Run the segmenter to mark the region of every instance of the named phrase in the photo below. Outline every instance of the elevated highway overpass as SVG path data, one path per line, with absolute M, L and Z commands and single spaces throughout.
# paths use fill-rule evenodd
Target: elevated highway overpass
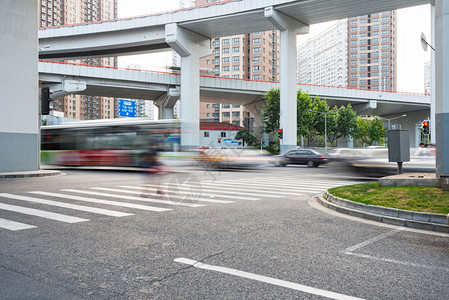
M 449 60 L 448 52 L 449 36 L 447 24 L 449 20 L 449 2 L 444 0 L 337 0 L 331 1 L 293 0 L 235 0 L 207 6 L 133 18 L 42 29 L 38 33 L 34 30 L 37 23 L 37 3 L 26 1 L 14 1 L 14 5 L 1 6 L 3 17 L 0 21 L 0 28 L 9 28 L 0 32 L 1 37 L 6 47 L 2 56 L 3 67 L 0 73 L 2 80 L 2 99 L 16 99 L 16 105 L 4 107 L 0 110 L 0 139 L 9 141 L 0 145 L 0 171 L 31 170 L 38 168 L 38 150 L 39 130 L 37 96 L 38 57 L 49 59 L 64 59 L 96 57 L 142 53 L 163 50 L 169 47 L 181 55 L 180 93 L 182 99 L 189 99 L 189 105 L 182 105 L 182 114 L 191 118 L 190 127 L 183 128 L 192 133 L 183 137 L 180 143 L 187 148 L 198 146 L 200 86 L 199 58 L 210 53 L 210 38 L 264 30 L 276 29 L 281 31 L 280 51 L 281 125 L 284 129 L 284 149 L 296 146 L 296 35 L 307 33 L 310 25 L 332 20 L 431 3 L 435 53 L 435 89 L 433 94 L 436 100 L 435 124 L 437 141 L 437 176 L 449 173 L 449 156 L 443 154 L 449 152 Z M 17 90 L 17 82 L 21 82 L 22 88 Z M 20 156 L 16 149 L 21 149 Z
M 65 80 L 74 80 L 86 83 L 86 90 L 76 93 L 91 96 L 103 96 L 121 98 L 149 100 L 156 100 L 168 93 L 170 89 L 180 88 L 180 73 L 157 72 L 121 68 L 101 67 L 70 63 L 65 63 L 40 60 L 39 65 L 39 77 L 44 87 L 62 83 Z M 358 113 L 383 116 L 408 113 L 416 111 L 429 111 L 430 105 L 430 95 L 410 93 L 401 93 L 327 86 L 296 84 L 297 88 L 309 93 L 313 97 L 317 96 L 322 99 L 326 99 L 331 107 L 351 104 Z M 244 105 L 248 105 L 260 100 L 268 90 L 280 87 L 280 82 L 256 81 L 206 76 L 200 76 L 200 101 L 210 103 L 220 103 Z

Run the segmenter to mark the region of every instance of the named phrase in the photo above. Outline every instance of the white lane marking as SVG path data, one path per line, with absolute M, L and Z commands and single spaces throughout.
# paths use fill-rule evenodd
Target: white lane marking
M 449 268 L 435 266 L 431 266 L 402 261 L 396 260 L 395 259 L 381 258 L 369 255 L 362 254 L 350 252 L 342 251 L 342 253 L 349 255 L 375 260 L 385 262 L 398 264 L 407 266 L 423 268 L 433 270 L 442 270 L 446 272 L 449 272 Z
M 225 198 L 238 199 L 245 200 L 256 201 L 261 200 L 257 198 L 247 197 L 243 197 L 226 195 L 222 195 L 206 193 L 201 193 L 201 195 L 206 196 L 212 196 L 221 198 Z M 192 189 L 188 187 L 179 187 L 178 185 L 178 189 L 182 190 L 186 190 L 190 191 Z M 157 187 L 157 185 L 148 184 L 144 184 L 144 186 Z M 181 194 L 188 194 L 188 192 L 178 192 Z
M 0 210 L 2 209 L 4 210 L 11 211 L 24 214 L 35 216 L 48 219 L 59 221 L 67 223 L 73 223 L 89 221 L 88 219 L 84 219 L 56 213 L 48 212 L 46 211 L 29 208 L 18 206 L 6 204 L 0 204 Z
M 3 197 L 18 200 L 49 205 L 54 206 L 76 210 L 88 212 L 105 215 L 109 216 L 120 217 L 129 216 L 133 214 L 125 213 L 103 209 L 90 207 L 71 204 L 48 200 L 43 199 L 23 196 L 4 193 L 0 195 L 0 197 Z M 33 192 L 28 192 L 31 193 Z
M 397 229 L 390 231 L 375 237 L 367 240 L 363 242 L 353 246 L 349 247 L 342 251 L 347 252 L 352 252 L 356 250 L 366 246 L 370 244 L 381 240 L 396 233 L 405 230 L 402 228 L 397 228 Z
M 183 206 L 192 207 L 200 207 L 205 205 L 185 203 L 161 200 L 144 198 L 131 196 L 122 195 L 105 193 L 89 191 L 70 189 L 64 189 L 63 191 L 78 193 L 105 197 L 116 198 L 130 200 L 145 202 L 164 204 Z M 106 189 L 104 188 L 97 188 L 100 189 Z M 121 190 L 116 190 L 119 191 Z
M 26 224 L 12 221 L 0 218 L 0 228 L 2 228 L 13 231 L 28 229 L 32 228 L 36 228 L 36 226 Z
M 287 288 L 303 292 L 310 294 L 321 296 L 333 299 L 344 300 L 360 300 L 363 298 L 354 297 L 320 289 L 300 284 L 282 280 L 253 273 L 246 272 L 235 269 L 217 266 L 206 264 L 193 260 L 185 258 L 178 258 L 173 261 L 180 263 L 186 264 L 192 266 L 196 268 L 214 271 L 222 273 L 236 276 L 266 283 Z
M 221 184 L 213 184 L 209 183 L 201 182 L 201 189 L 207 191 L 217 191 L 221 193 L 230 194 L 249 195 L 253 195 L 254 197 L 255 192 L 248 192 L 248 189 L 245 189 L 245 192 L 239 191 L 236 186 L 229 188 L 223 187 L 223 185 Z M 276 191 L 277 195 L 272 194 L 268 194 L 264 192 L 263 195 L 265 197 L 282 198 L 286 197 L 278 194 L 282 194 L 277 192 Z M 193 187 L 197 187 L 195 185 L 189 184 L 183 184 L 183 186 Z M 258 189 L 254 188 L 254 190 L 256 190 L 261 191 Z
M 225 184 L 231 184 L 236 185 L 239 187 L 241 186 L 256 187 L 260 189 L 265 189 L 270 191 L 277 190 L 278 188 L 283 191 L 284 190 L 290 190 L 291 192 L 295 191 L 304 192 L 321 192 L 327 188 L 323 187 L 319 187 L 315 188 L 311 187 L 305 187 L 289 185 L 282 185 L 275 183 L 273 185 L 269 186 L 265 183 L 243 183 L 239 181 L 235 180 L 220 180 L 220 183 Z
M 355 256 L 384 262 L 399 264 L 407 266 L 417 267 L 422 268 L 434 270 L 441 270 L 449 272 L 449 268 L 434 266 L 425 265 L 409 262 L 386 258 L 377 257 L 370 255 L 355 253 L 353 252 L 368 245 L 381 240 L 398 232 L 405 231 L 407 228 L 398 228 L 380 235 L 375 237 L 353 246 L 349 247 L 339 252 L 343 253 L 343 254 Z
M 285 198 L 287 196 L 279 196 L 282 195 L 304 195 L 302 194 L 291 192 L 286 192 L 282 189 L 276 189 L 272 187 L 266 187 L 265 188 L 263 184 L 262 185 L 256 186 L 246 186 L 245 185 L 244 190 L 248 192 L 244 194 L 257 194 L 257 192 L 261 193 L 262 195 L 261 196 L 277 197 L 278 198 L 284 197 Z M 223 183 L 214 182 L 216 183 L 208 182 L 201 182 L 201 185 L 208 185 L 212 187 L 206 187 L 207 190 L 220 190 L 221 193 L 224 189 L 228 190 L 237 191 L 237 194 L 241 192 L 237 189 L 241 186 L 244 187 L 244 184 L 238 184 L 240 185 L 233 184 L 232 187 L 223 187 Z M 279 194 L 277 195 L 268 194 L 266 193 L 271 193 L 269 192 Z M 217 189 L 214 187 L 218 186 L 219 188 Z
M 130 203 L 119 202 L 100 199 L 91 198 L 72 195 L 56 193 L 48 192 L 35 191 L 30 193 L 55 197 L 80 201 L 93 203 L 109 205 L 114 206 L 124 207 L 142 210 L 158 212 L 170 211 L 171 209 L 142 205 Z
M 235 201 L 223 200 L 217 200 L 201 198 L 195 198 L 194 200 L 196 201 L 213 203 L 226 204 L 235 203 Z M 137 189 L 141 191 L 142 191 L 142 187 L 134 186 L 119 186 L 117 187 L 128 189 Z M 168 197 L 173 198 L 177 198 L 184 199 L 187 197 L 178 195 L 172 195 L 172 194 Z M 146 191 L 145 190 L 145 195 L 146 194 L 154 196 L 162 196 L 155 193 L 149 193 Z M 155 188 L 143 188 L 146 190 L 151 190 L 157 191 L 159 189 Z M 129 191 L 123 190 L 123 192 L 131 192 Z

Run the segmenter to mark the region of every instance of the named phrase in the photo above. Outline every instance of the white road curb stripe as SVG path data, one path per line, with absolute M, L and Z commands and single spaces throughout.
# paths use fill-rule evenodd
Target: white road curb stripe
M 178 258 L 173 261 L 180 263 L 186 264 L 192 266 L 196 268 L 214 271 L 222 273 L 236 276 L 266 283 L 287 288 L 304 292 L 310 294 L 321 296 L 333 299 L 344 300 L 362 300 L 362 298 L 359 298 L 324 290 L 304 285 L 282 280 L 274 278 L 229 268 L 217 266 L 206 264 L 193 260 L 185 258 Z

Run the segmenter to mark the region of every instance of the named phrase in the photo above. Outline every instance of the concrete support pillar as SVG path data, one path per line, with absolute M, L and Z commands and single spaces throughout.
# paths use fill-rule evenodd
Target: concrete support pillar
M 277 11 L 272 7 L 266 7 L 264 13 L 266 18 L 281 32 L 280 39 L 280 127 L 283 128 L 283 140 L 281 140 L 281 153 L 286 153 L 289 149 L 296 148 L 297 144 L 297 102 L 296 67 L 297 58 L 296 35 L 309 33 L 309 26 L 303 23 Z
M 0 60 L 0 102 L 2 106 L 0 113 L 0 172 L 25 171 L 39 170 L 40 139 L 39 134 L 39 103 L 38 80 L 38 50 L 37 43 L 38 21 L 37 17 L 38 1 L 20 0 L 2 1 L 0 8 L 0 38 L 2 45 Z
M 435 94 L 436 146 L 437 146 L 436 153 L 436 174 L 438 178 L 442 175 L 449 175 L 449 1 L 443 0 L 436 0 L 435 3 L 435 74 Z
M 169 89 L 168 93 L 165 94 L 154 101 L 154 105 L 158 106 L 159 116 L 158 114 L 159 119 L 173 119 L 174 115 L 173 112 L 173 108 L 178 100 L 180 96 L 180 92 L 179 88 L 177 89 Z
M 209 39 L 182 28 L 176 24 L 172 23 L 165 26 L 165 40 L 181 57 L 181 81 L 180 94 L 182 103 L 180 115 L 181 121 L 181 144 L 182 150 L 195 150 L 199 149 L 200 141 L 199 132 L 200 134 L 199 113 L 200 89 L 199 81 L 200 77 L 199 58 L 210 54 L 211 50 L 211 44 Z

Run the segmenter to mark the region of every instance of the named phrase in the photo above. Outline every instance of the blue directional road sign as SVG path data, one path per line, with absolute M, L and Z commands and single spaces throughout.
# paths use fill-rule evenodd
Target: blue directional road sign
M 119 116 L 126 117 L 136 117 L 136 102 L 132 100 L 119 99 L 118 101 L 119 107 L 118 105 Z

